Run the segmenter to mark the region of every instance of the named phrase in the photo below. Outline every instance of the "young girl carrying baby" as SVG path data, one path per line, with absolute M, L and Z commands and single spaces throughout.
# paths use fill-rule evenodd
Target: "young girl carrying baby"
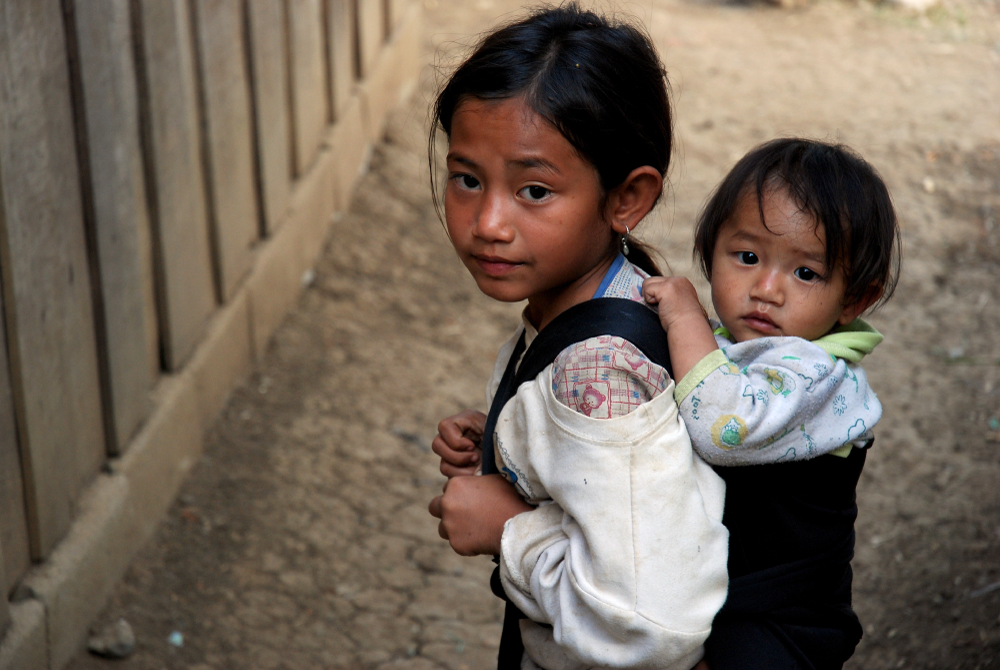
M 568 343 L 538 375 L 520 385 L 489 428 L 483 414 L 469 411 L 443 421 L 434 448 L 473 470 L 473 442 L 483 434 L 483 476 L 450 478 L 443 496 L 431 503 L 431 512 L 442 519 L 440 529 L 459 553 L 498 555 L 499 567 L 495 587 L 509 602 L 503 649 L 510 650 L 511 635 L 521 637 L 524 654 L 502 654 L 501 665 L 526 668 L 691 668 L 700 660 L 713 617 L 726 599 L 727 532 L 722 524 L 724 489 L 721 479 L 693 453 L 677 409 L 667 365 L 610 329 Z M 445 219 L 454 248 L 485 295 L 507 302 L 527 300 L 522 326 L 501 350 L 490 386 L 491 398 L 552 334 L 589 302 L 614 305 L 612 323 L 645 314 L 659 342 L 665 339 L 654 313 L 642 303 L 641 284 L 657 268 L 630 235 L 660 197 L 671 154 L 671 117 L 664 70 L 649 39 L 638 29 L 569 5 L 542 11 L 490 34 L 452 76 L 435 103 L 435 119 L 448 137 Z
M 539 12 L 487 36 L 439 95 L 434 116 L 449 138 L 445 214 L 451 242 L 484 293 L 502 301 L 527 300 L 522 326 L 502 348 L 489 387 L 490 417 L 469 410 L 441 422 L 433 447 L 450 482 L 430 506 L 442 534 L 461 555 L 496 554 L 499 565 L 492 586 L 507 602 L 500 668 L 691 668 L 700 658 L 718 612 L 707 655 L 711 669 L 840 667 L 861 635 L 850 607 L 850 553 L 853 548 L 854 488 L 879 408 L 856 363 L 881 338 L 853 319 L 890 290 L 895 222 L 884 186 L 867 165 L 835 147 L 805 143 L 834 161 L 802 163 L 802 151 L 779 151 L 778 168 L 764 160 L 742 161 L 715 195 L 717 220 L 700 228 L 699 249 L 712 282 L 716 308 L 736 343 L 715 339 L 689 282 L 664 278 L 629 234 L 659 198 L 670 155 L 670 116 L 663 71 L 652 45 L 640 31 L 570 6 Z M 876 208 L 888 203 L 889 240 L 876 240 L 886 262 L 874 269 L 854 263 L 864 230 L 848 227 L 859 200 L 873 195 Z M 642 294 L 659 306 L 679 389 L 640 309 Z M 808 287 L 780 318 L 779 297 L 759 293 L 785 270 Z M 860 414 L 837 445 L 809 413 Z M 848 156 L 847 186 L 862 189 L 851 196 L 815 197 L 817 179 L 846 183 L 836 160 Z M 722 466 L 769 463 L 761 468 L 718 467 L 729 488 L 693 451 L 682 419 L 694 428 L 696 450 Z M 756 358 L 781 347 L 785 335 L 796 341 L 787 360 L 754 365 Z M 736 572 L 727 601 L 727 532 L 722 523 L 723 501 L 737 554 L 728 556 L 729 569 Z M 796 343 L 827 337 L 820 360 Z M 603 323 L 572 340 L 581 319 Z M 759 265 L 771 276 L 754 284 L 745 276 Z

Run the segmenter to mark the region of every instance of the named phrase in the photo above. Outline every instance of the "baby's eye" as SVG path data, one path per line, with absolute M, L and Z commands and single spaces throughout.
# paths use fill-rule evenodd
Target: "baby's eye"
M 758 264 L 759 260 L 756 254 L 752 252 L 746 251 L 737 252 L 737 256 L 740 262 L 746 265 L 753 265 Z
M 794 270 L 794 275 L 801 280 L 808 282 L 811 282 L 820 279 L 820 275 L 809 268 L 805 267 L 801 267 Z
M 468 190 L 474 190 L 480 187 L 480 181 L 470 174 L 458 174 L 451 177 L 461 189 Z
M 542 186 L 536 185 L 525 186 L 521 191 L 522 197 L 531 202 L 537 202 L 545 199 L 551 192 L 550 190 Z

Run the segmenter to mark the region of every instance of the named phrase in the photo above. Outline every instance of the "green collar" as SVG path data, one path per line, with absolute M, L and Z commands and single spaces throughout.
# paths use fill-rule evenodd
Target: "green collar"
M 858 363 L 878 345 L 883 341 L 884 336 L 862 319 L 857 318 L 848 324 L 835 327 L 831 332 L 813 341 L 817 345 L 833 357 L 841 358 L 851 363 Z M 713 331 L 715 335 L 719 335 L 731 341 L 733 336 L 723 325 Z

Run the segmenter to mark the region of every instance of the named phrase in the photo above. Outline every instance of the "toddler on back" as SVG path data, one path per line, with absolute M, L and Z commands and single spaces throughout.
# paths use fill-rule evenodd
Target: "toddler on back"
M 888 190 L 872 167 L 845 147 L 799 139 L 780 139 L 761 145 L 738 162 L 713 195 L 698 222 L 695 251 L 711 284 L 712 302 L 721 323 L 709 324 L 692 283 L 683 277 L 649 277 L 642 288 L 648 304 L 657 304 L 677 382 L 674 394 L 694 448 L 727 482 L 725 523 L 730 532 L 730 593 L 706 646 L 706 659 L 712 670 L 767 668 L 840 668 L 861 638 L 861 628 L 850 606 L 851 560 L 854 545 L 855 487 L 882 408 L 859 364 L 884 338 L 858 316 L 890 297 L 898 275 L 898 228 Z M 767 582 L 767 596 L 758 589 Z

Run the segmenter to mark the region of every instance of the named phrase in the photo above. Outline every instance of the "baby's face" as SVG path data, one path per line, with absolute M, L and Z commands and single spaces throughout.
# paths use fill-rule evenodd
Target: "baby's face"
M 752 195 L 744 196 L 731 219 L 721 229 L 713 254 L 711 283 L 713 303 L 722 323 L 738 342 L 767 336 L 795 336 L 813 340 L 825 335 L 836 325 L 849 323 L 861 311 L 844 305 L 845 279 L 841 268 L 827 268 L 825 263 L 826 243 L 824 230 L 809 213 L 801 211 L 795 201 L 782 190 L 765 191 L 763 210 L 767 226 L 762 222 L 756 198 Z

